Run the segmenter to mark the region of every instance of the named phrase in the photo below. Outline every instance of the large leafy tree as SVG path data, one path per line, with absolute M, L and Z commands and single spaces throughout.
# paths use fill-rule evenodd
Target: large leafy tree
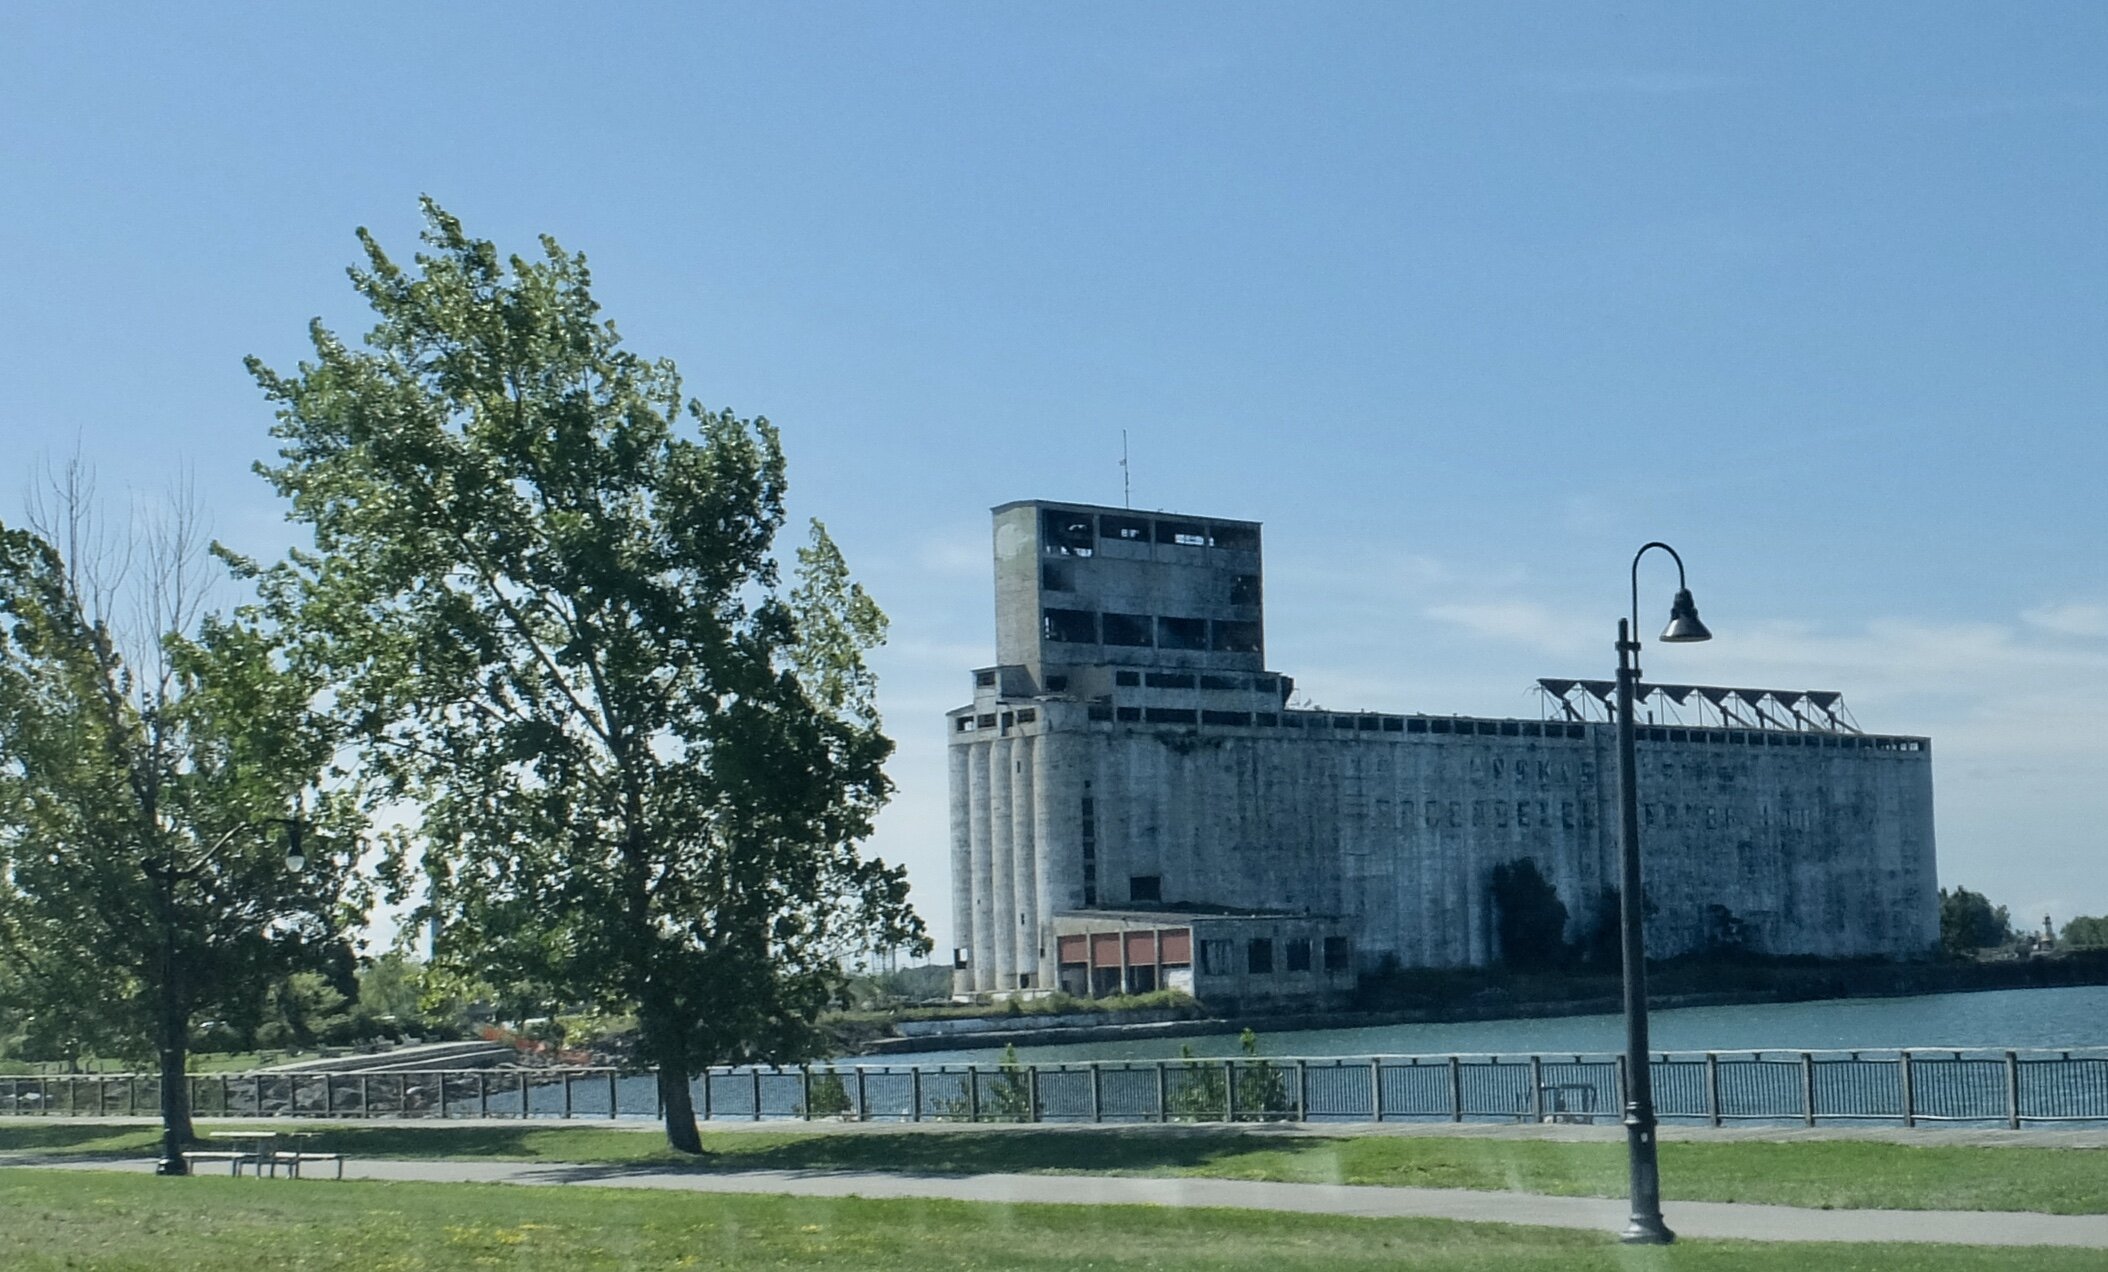
M 1563 964 L 1571 954 L 1564 937 L 1569 914 L 1551 882 L 1544 877 L 1533 858 L 1525 857 L 1514 861 L 1497 863 L 1492 870 L 1489 885 L 1494 907 L 1497 943 L 1502 964 L 1517 970 L 1547 970 Z
M 395 856 L 393 882 L 422 892 L 441 925 L 434 959 L 493 984 L 538 985 L 554 998 L 638 1013 L 643 1052 L 657 1067 L 671 1145 L 700 1153 L 688 1079 L 708 1063 L 808 1057 L 822 1045 L 813 1020 L 840 988 L 842 959 L 868 946 L 928 947 L 900 871 L 857 851 L 890 787 L 865 652 L 883 637 L 883 619 L 817 521 L 785 580 L 773 547 L 784 521 L 785 460 L 774 428 L 687 401 L 674 365 L 628 353 L 592 298 L 586 262 L 545 238 L 537 258 L 506 257 L 426 200 L 425 250 L 405 269 L 362 230 L 365 263 L 350 278 L 379 319 L 359 348 L 314 324 L 313 359 L 289 375 L 250 365 L 277 410 L 282 463 L 261 468 L 314 533 L 316 550 L 276 569 L 270 584 L 340 676 L 340 702 L 366 741 L 369 766 L 421 812 L 422 861 Z
M 332 778 L 333 743 L 324 720 L 309 710 L 321 683 L 289 662 L 270 631 L 249 614 L 210 616 L 202 604 L 209 569 L 195 517 L 180 509 L 139 533 L 99 534 L 91 493 L 77 466 L 57 475 L 32 529 L 0 527 L 0 956 L 10 968 L 6 992 L 27 1044 L 72 1054 L 158 1055 L 169 1166 L 192 1134 L 184 1073 L 190 1024 L 199 1017 L 253 1015 L 275 986 L 297 972 L 343 962 L 346 930 L 358 918 L 348 856 L 325 848 L 354 841 L 360 818 L 355 795 Z M 311 867 L 297 876 L 286 869 L 285 825 L 298 809 Z
M 1981 949 L 2004 945 L 2013 938 L 2008 909 L 2004 906 L 1993 906 L 1985 895 L 1960 887 L 1952 889 L 1940 889 L 1941 946 L 1944 952 L 1952 956 L 1965 955 Z

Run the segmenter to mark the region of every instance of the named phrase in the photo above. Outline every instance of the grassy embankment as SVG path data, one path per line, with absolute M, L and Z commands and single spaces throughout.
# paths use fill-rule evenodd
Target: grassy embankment
M 1636 1250 L 1617 1246 L 1607 1234 L 1421 1220 L 1374 1220 L 1221 1210 L 972 1204 L 958 1202 L 665 1194 L 582 1187 L 545 1188 L 419 1183 L 274 1184 L 214 1177 L 172 1182 L 134 1175 L 18 1170 L 0 1172 L 0 1265 L 17 1272 L 93 1267 L 174 1272 L 232 1267 L 417 1270 L 480 1267 L 599 1269 L 650 1267 L 892 1270 L 1134 1268 L 1166 1270 L 1263 1266 L 1285 1272 L 1409 1266 L 1443 1272 L 1706 1272 L 1713 1269 L 1796 1272 L 1812 1263 L 1867 1272 L 1951 1272 L 2016 1267 L 2013 1250 L 1910 1245 L 1773 1245 L 1689 1240 L 1667 1249 Z M 2099 1268 L 2100 1251 L 2030 1249 L 2025 1266 L 2045 1272 Z
M 1021 1130 L 827 1133 L 801 1130 L 704 1133 L 706 1160 L 679 1159 L 652 1131 L 553 1126 L 408 1126 L 398 1125 L 320 1125 L 328 1146 L 358 1158 L 481 1158 L 590 1163 L 652 1163 L 695 1170 L 872 1170 L 951 1174 L 995 1172 L 1116 1173 L 1532 1192 L 1579 1196 L 1622 1197 L 1627 1186 L 1622 1142 L 1431 1136 L 1325 1137 L 1195 1129 Z M 1670 1141 L 1660 1145 L 1664 1195 L 1671 1200 L 1754 1202 L 1817 1207 L 2108 1213 L 2108 1150 L 1913 1145 L 1862 1141 Z M 148 1156 L 156 1145 L 152 1128 L 18 1121 L 0 1123 L 0 1148 L 60 1154 Z

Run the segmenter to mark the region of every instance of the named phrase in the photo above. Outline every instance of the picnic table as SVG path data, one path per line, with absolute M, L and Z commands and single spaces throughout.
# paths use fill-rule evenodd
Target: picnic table
M 309 1146 L 316 1137 L 315 1133 L 259 1129 L 209 1132 L 206 1138 L 234 1145 L 232 1149 L 185 1152 L 186 1161 L 227 1161 L 232 1175 L 239 1176 L 244 1165 L 249 1166 L 259 1179 L 267 1170 L 275 1178 L 280 1167 L 285 1168 L 288 1178 L 298 1178 L 303 1164 L 315 1162 L 335 1162 L 337 1179 L 342 1179 L 343 1161 L 340 1153 L 310 1151 Z

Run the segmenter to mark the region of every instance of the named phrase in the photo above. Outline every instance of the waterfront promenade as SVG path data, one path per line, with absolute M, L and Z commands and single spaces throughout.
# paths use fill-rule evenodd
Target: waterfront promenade
M 852 1168 L 752 1169 L 662 1161 L 501 1161 L 465 1152 L 406 1159 L 354 1155 L 344 1174 L 350 1180 L 547 1187 L 586 1186 L 709 1194 L 770 1194 L 817 1198 L 942 1199 L 994 1204 L 1206 1207 L 1364 1218 L 1430 1218 L 1604 1232 L 1623 1226 L 1624 1202 L 1614 1197 L 1555 1195 L 1529 1191 L 998 1170 L 956 1171 Z M 1670 1223 L 1685 1237 L 1781 1242 L 1887 1242 L 2108 1249 L 2108 1214 L 2047 1214 L 2021 1211 L 1846 1208 L 1677 1200 L 1667 1204 Z M 1664 1127 L 1663 1138 L 1672 1143 L 1851 1142 L 1955 1147 L 2108 1150 L 2108 1129 L 2009 1131 L 1995 1128 L 1793 1127 Z M 1618 1127 L 1575 1125 L 1377 1125 L 1319 1128 L 1289 1124 L 1224 1126 L 1219 1124 L 1143 1132 L 1177 1139 L 1230 1134 L 1263 1146 L 1339 1136 L 1581 1144 L 1619 1140 Z M 1008 1137 L 1105 1136 L 1104 1128 L 925 1123 L 918 1126 L 840 1123 L 820 1133 L 826 1136 Z M 0 1152 L 0 1166 L 144 1172 L 153 1164 L 143 1156 L 85 1156 L 53 1150 Z M 518 1133 L 517 1119 L 491 1119 L 433 1127 L 429 1121 L 405 1118 L 399 1125 L 464 1134 L 464 1150 L 479 1131 Z M 656 1127 L 602 1120 L 577 1129 L 616 1130 L 644 1145 L 659 1135 Z M 41 1126 L 91 1128 L 141 1126 L 129 1118 L 52 1118 Z M 735 1137 L 780 1137 L 782 1123 L 722 1127 Z M 278 1124 L 313 1127 L 305 1118 Z

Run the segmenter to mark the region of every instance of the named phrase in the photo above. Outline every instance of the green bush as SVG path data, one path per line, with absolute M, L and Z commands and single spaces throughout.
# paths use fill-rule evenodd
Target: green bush
M 806 1083 L 808 1093 L 801 1111 L 808 1118 L 840 1117 L 853 1112 L 853 1106 L 839 1070 L 831 1068 L 821 1071 L 811 1072 Z

